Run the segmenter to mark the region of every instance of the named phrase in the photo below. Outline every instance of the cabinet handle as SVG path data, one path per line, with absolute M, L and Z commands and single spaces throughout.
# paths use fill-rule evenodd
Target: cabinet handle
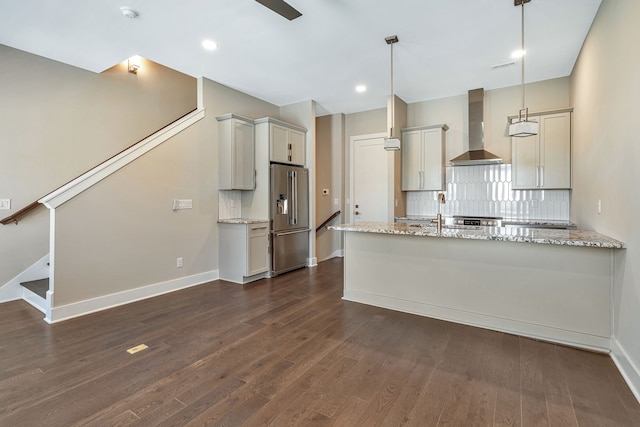
M 544 187 L 544 166 L 540 166 L 540 187 Z
M 540 171 L 540 167 L 538 166 L 536 166 L 536 187 L 540 187 Z
M 268 228 L 266 227 L 268 226 L 263 226 L 261 227 L 251 228 L 252 232 L 254 230 L 260 230 Z

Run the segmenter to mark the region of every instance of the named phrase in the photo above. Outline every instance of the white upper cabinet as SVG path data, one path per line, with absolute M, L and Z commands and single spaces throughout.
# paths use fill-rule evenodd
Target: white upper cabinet
M 445 189 L 445 133 L 448 129 L 448 125 L 437 125 L 402 129 L 402 191 L 441 191 Z
M 216 117 L 219 123 L 219 190 L 255 190 L 255 158 L 254 125 L 252 120 L 233 114 Z
M 530 120 L 540 122 L 539 134 L 528 137 L 512 137 L 512 163 L 513 189 L 571 189 L 571 111 L 564 111 L 558 113 L 529 116 Z
M 256 125 L 263 126 L 266 122 L 269 127 L 269 160 L 273 162 L 304 166 L 306 161 L 306 137 L 305 139 L 306 130 L 296 126 L 270 118 L 255 120 Z

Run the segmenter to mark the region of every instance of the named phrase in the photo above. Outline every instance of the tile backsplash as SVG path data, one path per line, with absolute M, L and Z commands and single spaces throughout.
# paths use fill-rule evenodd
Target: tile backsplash
M 507 219 L 530 220 L 569 220 L 570 214 L 570 190 L 511 190 L 511 164 L 500 165 L 484 165 L 446 168 L 446 204 L 441 207 L 441 214 L 448 216 L 456 215 L 502 217 Z M 435 216 L 438 212 L 437 191 L 425 191 L 417 192 L 409 191 L 407 195 L 407 215 L 426 216 Z
M 237 190 L 219 190 L 219 219 L 241 218 L 241 191 Z

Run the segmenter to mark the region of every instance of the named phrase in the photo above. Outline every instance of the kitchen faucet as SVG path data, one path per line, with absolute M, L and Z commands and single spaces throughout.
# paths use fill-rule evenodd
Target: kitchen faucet
M 437 232 L 440 233 L 442 232 L 442 215 L 441 211 L 442 205 L 444 205 L 446 202 L 444 193 L 439 193 L 438 196 L 438 210 L 436 222 L 437 226 Z

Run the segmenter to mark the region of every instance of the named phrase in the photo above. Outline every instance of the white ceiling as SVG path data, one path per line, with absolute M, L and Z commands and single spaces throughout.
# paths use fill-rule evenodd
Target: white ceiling
M 520 64 L 494 71 L 491 66 L 513 61 L 509 54 L 520 46 L 520 7 L 514 7 L 512 0 L 288 0 L 303 16 L 290 22 L 253 0 L 9 0 L 0 2 L 0 43 L 88 70 L 100 72 L 133 55 L 137 54 L 195 77 L 203 76 L 275 104 L 284 105 L 311 99 L 318 101 L 318 114 L 361 111 L 384 107 L 390 90 L 390 48 L 383 39 L 398 34 L 399 41 L 394 47 L 394 92 L 408 103 L 463 94 L 474 88 L 492 89 L 520 84 Z M 537 81 L 569 75 L 601 0 L 533 0 L 525 6 L 526 80 Z M 205 51 L 200 44 L 206 38 L 214 40 L 221 46 L 214 52 Z M 123 5 L 141 12 L 138 19 L 125 18 L 120 10 Z M 357 84 L 367 84 L 367 92 L 359 95 L 354 89 Z

